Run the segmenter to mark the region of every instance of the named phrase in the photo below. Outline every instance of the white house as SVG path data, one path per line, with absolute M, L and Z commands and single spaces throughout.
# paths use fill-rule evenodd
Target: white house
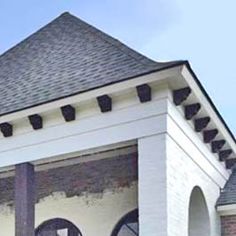
M 120 42 L 68 13 L 65 13 L 11 49 L 0 56 L 0 128 L 1 132 L 0 145 L 0 236 L 7 236 L 67 236 L 200 236 L 232 236 L 236 234 L 236 171 L 231 171 L 236 159 L 236 148 L 235 139 L 186 60 L 163 63 L 155 62 L 129 48 Z

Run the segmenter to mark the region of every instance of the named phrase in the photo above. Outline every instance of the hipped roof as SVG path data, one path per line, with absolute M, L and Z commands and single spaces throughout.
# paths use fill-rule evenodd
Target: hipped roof
M 183 63 L 180 61 L 176 62 L 158 63 L 144 56 L 90 25 L 68 13 L 65 13 L 60 16 L 44 27 L 17 45 L 0 56 L 0 85 L 1 89 L 0 98 L 0 115 L 17 111 L 90 90 L 110 84 L 115 83 L 160 70 Z

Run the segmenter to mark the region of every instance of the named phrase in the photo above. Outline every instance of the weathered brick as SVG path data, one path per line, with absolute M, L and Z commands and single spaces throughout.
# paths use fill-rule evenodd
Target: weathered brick
M 92 161 L 67 166 L 58 168 L 41 171 L 36 173 L 36 178 L 37 200 L 38 201 L 43 198 L 50 195 L 55 192 L 64 192 L 67 197 L 78 196 L 87 193 L 103 193 L 107 189 L 114 190 L 123 187 L 128 187 L 138 178 L 137 167 L 137 152 L 115 157 Z M 14 177 L 10 177 L 8 178 L 0 179 L 0 204 L 7 203 L 12 204 L 14 196 Z

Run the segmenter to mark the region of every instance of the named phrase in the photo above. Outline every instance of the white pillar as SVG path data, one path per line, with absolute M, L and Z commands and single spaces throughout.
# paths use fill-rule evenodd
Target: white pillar
M 166 138 L 165 134 L 160 134 L 158 135 L 142 138 L 138 140 L 138 151 L 139 159 L 138 163 L 139 179 L 138 191 L 139 195 L 139 236 L 167 236 L 167 197 L 166 164 Z

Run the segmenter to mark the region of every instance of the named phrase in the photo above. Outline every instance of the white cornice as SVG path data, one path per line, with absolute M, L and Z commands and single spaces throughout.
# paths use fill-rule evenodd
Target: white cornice
M 231 204 L 227 205 L 217 206 L 217 208 L 216 208 L 218 213 L 219 213 L 220 216 L 223 216 L 236 215 L 236 204 Z
M 182 66 L 176 66 L 176 67 L 142 76 L 132 79 L 117 83 L 92 90 L 75 95 L 60 99 L 40 105 L 36 106 L 30 108 L 4 115 L 0 117 L 0 123 L 7 122 L 11 122 L 15 120 L 23 118 L 33 114 L 39 114 L 43 112 L 48 112 L 69 104 L 76 104 L 82 102 L 88 101 L 94 99 L 99 96 L 106 94 L 115 94 L 135 87 L 142 84 L 147 83 L 160 82 L 169 78 L 179 77 Z
M 77 145 L 75 141 L 73 148 L 67 152 L 67 147 L 57 146 L 60 139 L 61 145 L 68 136 L 68 140 L 75 136 L 80 137 L 99 130 L 104 134 L 104 128 L 112 130 L 120 126 L 130 125 L 130 130 L 133 124 L 141 122 L 146 123 L 158 118 L 164 124 L 167 106 L 167 100 L 172 100 L 172 91 L 178 89 L 186 87 L 190 87 L 192 91 L 190 98 L 182 105 L 199 102 L 202 106 L 201 112 L 196 117 L 207 116 L 211 117 L 211 128 L 217 128 L 220 132 L 219 136 L 227 141 L 227 148 L 231 148 L 236 154 L 236 146 L 232 138 L 197 82 L 186 65 L 182 65 L 146 75 L 86 92 L 34 107 L 0 117 L 0 123 L 7 122 L 13 123 L 14 131 L 14 136 L 7 138 L 1 138 L 0 147 L 0 157 L 6 162 L 0 166 L 14 165 L 22 159 L 16 155 L 26 155 L 24 161 L 37 161 L 37 160 L 50 157 L 50 142 L 55 143 L 51 152 L 51 156 L 65 155 L 71 152 L 76 152 L 82 142 L 81 150 L 86 150 L 86 148 L 95 148 L 103 140 L 99 140 L 89 146 L 83 140 Z M 153 98 L 151 102 L 147 104 L 142 104 L 138 99 L 136 92 L 136 86 L 143 84 L 147 84 L 152 88 Z M 96 97 L 106 94 L 112 97 L 113 105 L 112 111 L 107 114 L 101 114 L 96 102 Z M 77 111 L 77 120 L 69 123 L 65 122 L 60 112 L 61 107 L 68 104 L 73 105 Z M 32 130 L 27 117 L 33 114 L 38 114 L 43 116 L 43 129 L 36 131 Z M 143 126 L 145 135 L 151 135 L 155 132 L 166 132 L 165 126 L 155 131 L 152 124 L 150 127 Z M 144 135 L 140 133 L 136 135 L 129 134 L 123 139 L 119 139 L 113 138 L 118 142 L 126 142 Z M 40 147 L 46 147 L 47 145 L 48 150 L 40 150 Z M 110 141 L 103 144 L 108 145 L 115 143 Z M 192 121 L 185 121 L 192 127 Z M 30 158 L 31 153 L 30 149 L 35 150 Z M 10 156 L 17 161 L 9 160 Z M 181 114 L 181 107 L 176 107 L 178 108 Z M 55 150 L 56 146 L 58 150 Z
M 188 66 L 184 66 L 183 65 L 181 74 L 188 85 L 192 90 L 193 95 L 194 93 L 194 98 L 192 98 L 196 101 L 197 100 L 200 104 L 201 102 L 203 113 L 204 113 L 211 118 L 211 125 L 219 130 L 220 134 L 227 142 L 230 147 L 233 151 L 235 154 L 236 152 L 236 146 L 235 142 L 222 122 L 212 106 L 204 93 L 197 82 L 194 78 L 191 72 L 187 67 Z

